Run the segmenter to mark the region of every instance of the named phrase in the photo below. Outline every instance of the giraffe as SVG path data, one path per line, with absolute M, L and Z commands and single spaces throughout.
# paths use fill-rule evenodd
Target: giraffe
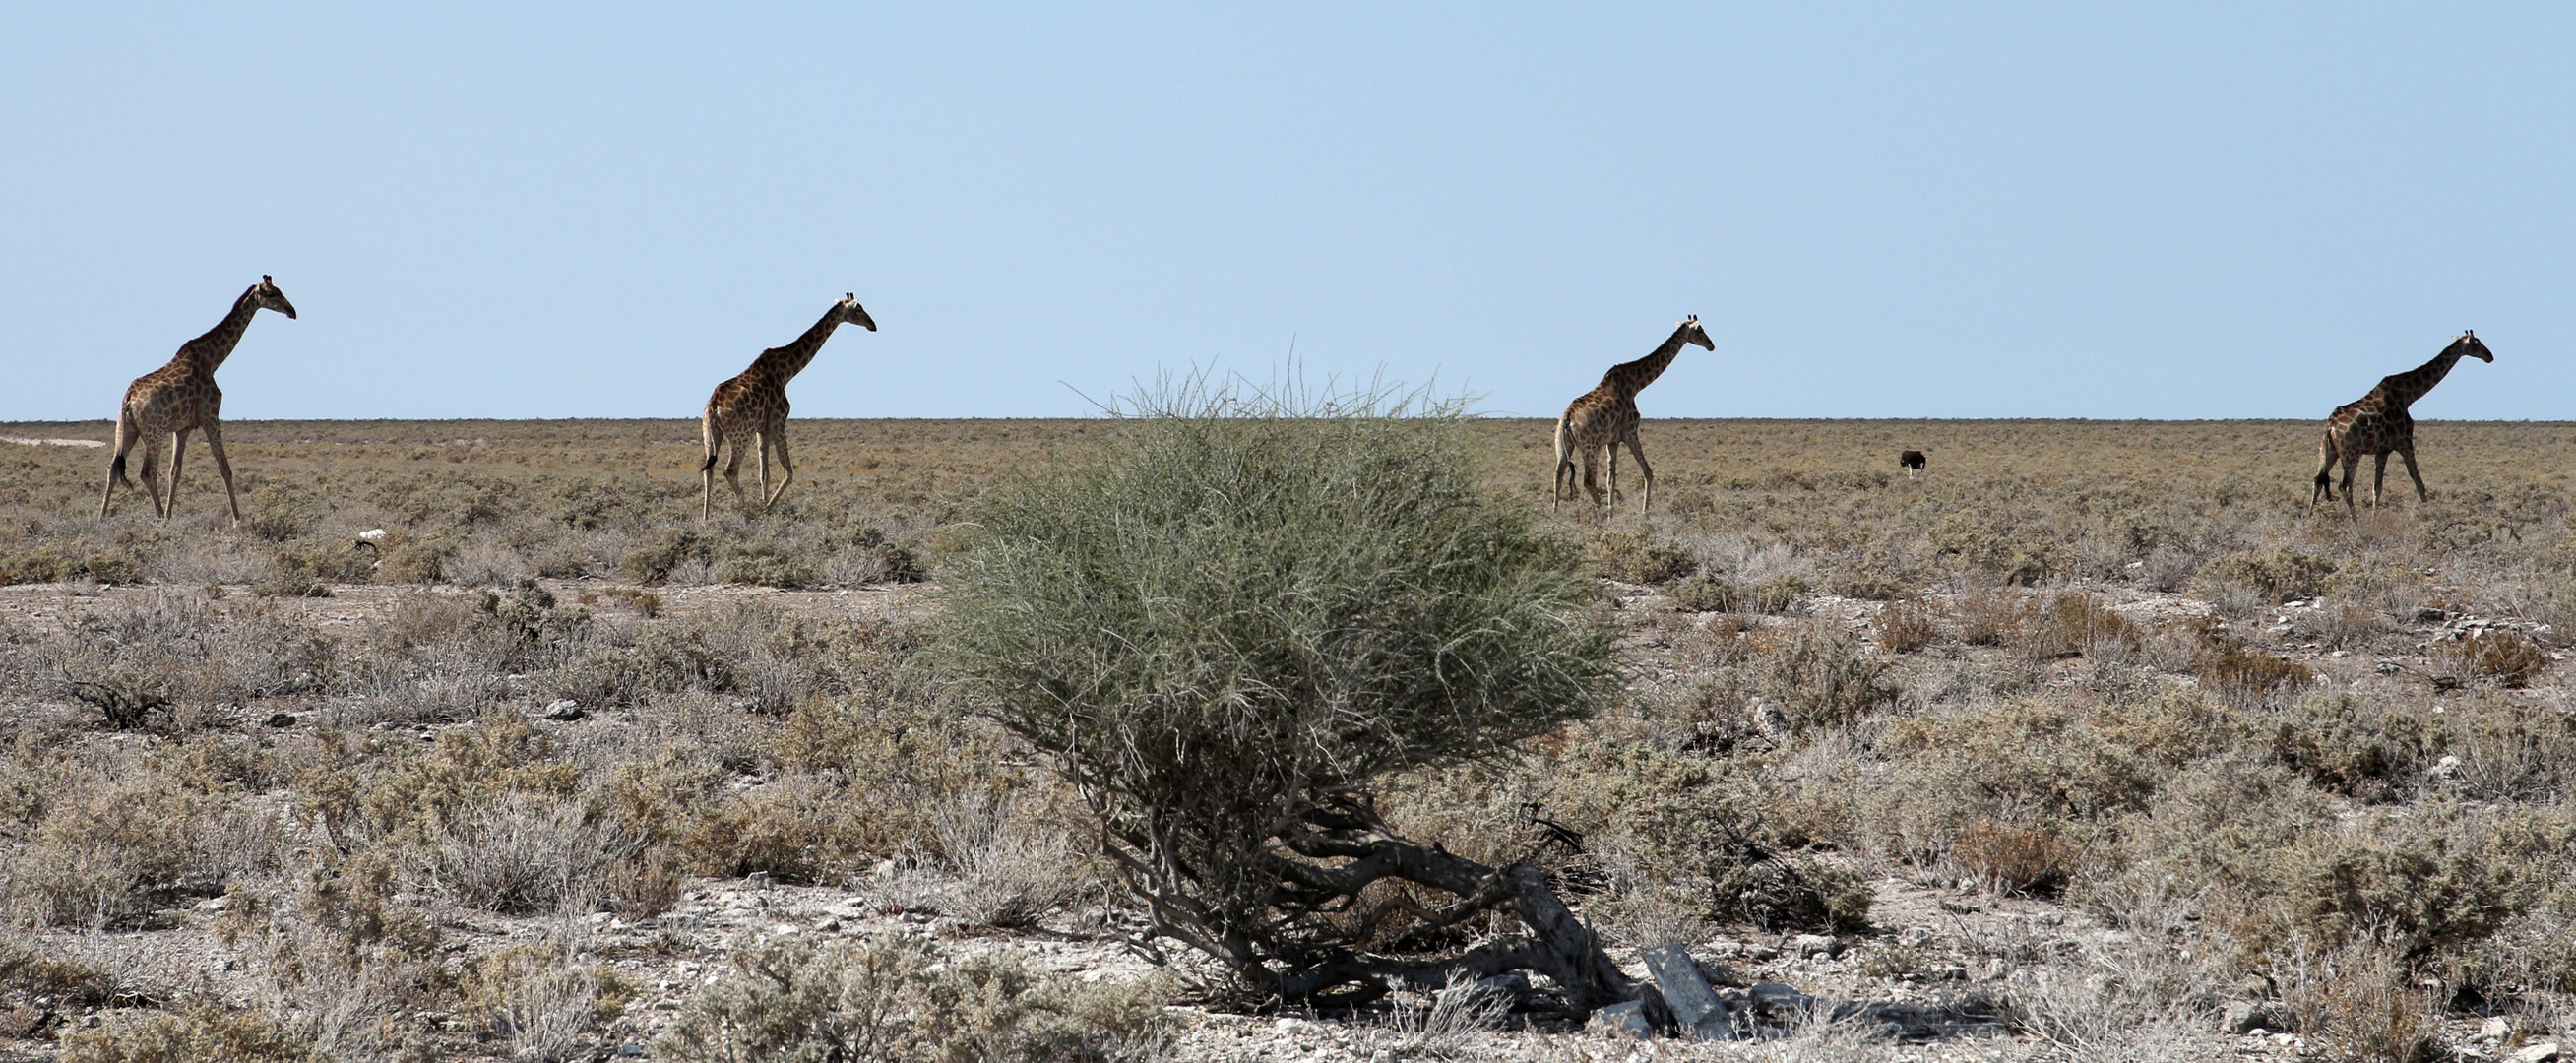
M 1635 459 L 1646 485 L 1640 511 L 1650 510 L 1654 475 L 1642 452 L 1638 437 L 1640 416 L 1634 400 L 1638 392 L 1658 378 L 1686 343 L 1714 351 L 1714 344 L 1694 314 L 1681 321 L 1670 337 L 1645 358 L 1612 366 L 1595 388 L 1574 400 L 1559 419 L 1555 434 L 1556 465 L 1552 487 L 1552 509 L 1573 491 L 1574 455 L 1579 451 L 1582 458 L 1582 487 L 1599 506 L 1618 499 L 1617 477 L 1618 447 L 1623 441 Z M 1596 481 L 1596 456 L 1606 447 L 1609 455 L 1609 489 L 1606 495 Z
M 2315 477 L 2311 505 L 2335 499 L 2330 473 L 2339 459 L 2343 468 L 2343 490 L 2348 509 L 2357 515 L 2354 486 L 2358 463 L 2364 455 L 2374 456 L 2374 506 L 2379 504 L 2389 453 L 2400 455 L 2422 501 L 2429 501 L 2429 494 L 2417 470 L 2412 434 L 2414 423 L 2407 408 L 2440 382 L 2464 354 L 2492 364 L 2492 352 L 2470 331 L 2465 331 L 2429 362 L 2411 371 L 2386 377 L 2362 399 L 2337 407 L 2326 422 L 2326 434 L 2321 446 L 2321 466 Z
M 294 319 L 298 313 L 268 275 L 245 291 L 216 327 L 182 345 L 167 366 L 132 381 L 120 406 L 110 470 L 100 509 L 101 519 L 108 515 L 114 489 L 120 483 L 134 487 L 126 475 L 128 451 L 139 443 L 143 446 L 141 477 L 157 515 L 167 521 L 174 511 L 184 448 L 189 431 L 201 429 L 226 488 L 232 525 L 238 527 L 241 521 L 234 481 L 222 439 L 218 416 L 222 397 L 213 373 L 232 353 L 258 310 L 269 309 Z M 171 435 L 170 495 L 165 505 L 156 481 L 157 439 L 163 432 Z
M 809 364 L 838 325 L 848 322 L 876 332 L 877 326 L 851 293 L 845 293 L 814 326 L 788 345 L 764 350 L 744 372 L 716 386 L 701 417 L 704 454 L 701 470 L 703 489 L 701 521 L 711 519 L 713 474 L 721 445 L 730 444 L 731 455 L 722 473 L 738 500 L 743 497 L 737 474 L 745 443 L 757 440 L 758 480 L 765 510 L 784 494 L 795 475 L 783 431 L 790 408 L 784 386 Z M 769 490 L 769 459 L 773 449 L 785 475 L 774 494 Z

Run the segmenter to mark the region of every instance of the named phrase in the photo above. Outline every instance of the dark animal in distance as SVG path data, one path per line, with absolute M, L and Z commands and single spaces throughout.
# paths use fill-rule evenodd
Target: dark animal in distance
M 1926 467 L 1926 458 L 1924 453 L 1918 450 L 1906 450 L 1900 453 L 1899 464 L 1906 469 L 1910 480 L 1915 473 L 1922 470 Z

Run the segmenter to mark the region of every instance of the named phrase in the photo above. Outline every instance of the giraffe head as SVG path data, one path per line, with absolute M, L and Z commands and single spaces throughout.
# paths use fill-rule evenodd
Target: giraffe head
M 268 275 L 263 275 L 262 281 L 250 289 L 248 296 L 258 307 L 281 313 L 293 320 L 298 316 L 296 310 Z
M 2464 330 L 2462 334 L 2453 341 L 2446 353 L 2454 352 L 2463 356 L 2474 357 L 2485 362 L 2492 363 L 2494 359 L 2490 351 L 2474 334 L 2473 330 Z
M 877 331 L 877 326 L 857 300 L 854 293 L 845 293 L 845 297 L 837 305 L 839 320 L 846 323 L 858 325 L 870 331 Z
M 1694 344 L 1714 352 L 1714 344 L 1695 314 L 1689 316 L 1679 324 L 1678 331 L 1685 343 Z

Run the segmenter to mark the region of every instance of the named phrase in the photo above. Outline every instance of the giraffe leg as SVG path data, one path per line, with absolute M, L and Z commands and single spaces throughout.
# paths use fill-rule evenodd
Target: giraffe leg
M 1624 500 L 1619 487 L 1619 452 L 1620 440 L 1612 438 L 1606 448 L 1608 455 L 1608 493 L 1611 505 L 1615 506 Z
M 1600 485 L 1598 477 L 1598 453 L 1596 448 L 1586 445 L 1582 455 L 1582 475 L 1583 489 L 1598 509 L 1607 504 L 1607 497 Z
M 765 431 L 756 435 L 757 485 L 763 500 L 763 510 L 767 508 L 770 496 L 769 487 L 769 471 L 772 440 L 770 434 Z
M 1634 458 L 1644 485 L 1641 506 L 1641 515 L 1650 511 L 1654 480 L 1654 475 L 1642 452 L 1638 437 L 1632 433 L 1624 440 Z
M 2384 451 L 2374 456 L 2373 508 L 2381 506 L 2384 490 L 2385 473 L 2387 468 L 2389 453 Z
M 724 468 L 724 476 L 739 506 L 745 500 L 738 475 L 743 451 L 743 440 L 729 437 L 727 462 Z
M 2407 472 L 2419 494 L 2419 503 L 2430 503 L 2430 494 L 2420 476 L 2411 446 L 2398 451 Z
M 1574 471 L 1572 451 L 1573 441 L 1567 423 L 1561 418 L 1558 424 L 1553 443 L 1555 462 L 1551 486 L 1551 512 L 1556 511 L 1560 506 L 1564 496 L 1572 492 Z
M 2347 448 L 2342 456 L 2342 481 L 2341 486 L 2349 513 L 2357 517 L 2357 503 L 2354 490 L 2360 456 L 2359 450 Z
M 238 528 L 241 521 L 234 481 L 218 423 L 210 419 L 204 426 L 206 443 L 225 486 L 232 527 Z M 177 466 L 174 461 L 174 482 Z M 175 499 L 175 483 L 173 493 Z
M 175 515 L 176 495 L 179 484 L 185 443 L 190 429 L 179 429 L 173 433 L 171 456 L 170 479 L 166 508 L 162 515 L 165 521 Z
M 792 483 L 794 478 L 792 461 L 786 439 L 782 430 L 771 439 L 782 471 L 782 478 L 774 494 L 768 496 L 764 504 L 764 508 L 774 505 Z
M 2338 458 L 2337 447 L 2330 433 L 2321 445 L 2321 465 L 2315 476 L 2310 507 L 2314 508 L 2320 499 L 2331 502 L 2334 498 L 2331 473 Z
M 159 481 L 160 447 L 156 436 L 146 436 L 139 440 L 138 444 L 143 453 L 138 477 L 151 503 L 155 517 L 165 516 Z

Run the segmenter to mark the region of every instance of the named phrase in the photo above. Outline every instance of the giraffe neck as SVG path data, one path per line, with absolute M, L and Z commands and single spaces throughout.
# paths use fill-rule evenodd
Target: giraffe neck
M 1623 395 L 1631 397 L 1656 380 L 1675 358 L 1685 343 L 1686 327 L 1676 329 L 1674 334 L 1649 355 L 1638 360 L 1613 366 L 1603 380 Z
M 2456 346 L 2446 350 L 2419 368 L 2387 378 L 2383 383 L 2386 404 L 2392 408 L 2403 409 L 2429 391 L 2445 377 L 2462 355 Z
M 209 373 L 221 365 L 234 350 L 259 307 L 254 298 L 255 289 L 245 291 L 225 317 L 209 331 L 183 345 L 178 357 Z
M 781 386 L 800 372 L 810 363 L 841 320 L 837 305 L 791 344 L 765 351 L 755 363 L 756 368 L 766 368 Z

